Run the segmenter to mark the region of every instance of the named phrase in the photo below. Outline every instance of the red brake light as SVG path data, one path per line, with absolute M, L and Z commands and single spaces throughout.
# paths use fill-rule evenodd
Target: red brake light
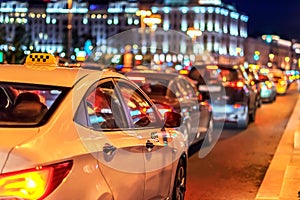
M 226 84 L 227 86 L 235 88 L 243 88 L 244 87 L 244 83 L 242 81 L 238 81 L 236 82 L 230 82 Z
M 11 172 L 0 175 L 0 197 L 7 197 L 7 198 L 11 197 L 23 199 L 42 199 L 49 195 L 63 180 L 69 172 L 73 164 L 73 161 L 69 161 L 61 163 L 45 166 L 38 166 L 35 168 L 13 172 Z
M 236 109 L 241 107 L 241 104 L 234 104 L 233 108 L 234 107 Z

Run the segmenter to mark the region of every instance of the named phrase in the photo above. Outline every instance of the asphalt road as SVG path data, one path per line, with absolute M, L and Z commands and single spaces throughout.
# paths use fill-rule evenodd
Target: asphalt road
M 295 84 L 292 84 L 286 96 L 277 96 L 276 102 L 272 103 L 264 103 L 261 108 L 257 110 L 256 122 L 250 124 L 246 130 L 242 130 L 236 129 L 233 125 L 225 127 L 217 143 L 207 156 L 203 158 L 199 158 L 198 153 L 194 153 L 189 159 L 187 183 L 186 200 L 254 200 L 257 192 L 267 169 L 271 161 L 295 105 L 299 93 Z

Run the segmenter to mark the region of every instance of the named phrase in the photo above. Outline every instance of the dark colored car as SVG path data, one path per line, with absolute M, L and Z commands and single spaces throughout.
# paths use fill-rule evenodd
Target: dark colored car
M 262 102 L 261 95 L 261 86 L 258 73 L 256 70 L 250 68 L 246 68 L 242 66 L 240 66 L 241 69 L 244 74 L 245 77 L 247 82 L 257 94 L 257 98 L 256 103 L 257 101 L 257 107 L 261 107 Z
M 196 84 L 198 89 L 201 93 L 203 96 L 203 98 L 208 100 L 211 99 L 213 94 L 215 94 L 218 96 L 220 96 L 222 92 L 222 78 L 219 73 L 220 70 L 219 70 L 217 65 L 194 65 L 196 66 L 192 66 L 187 75 L 190 78 L 195 81 Z
M 182 70 L 178 73 L 186 75 L 188 78 L 192 79 L 198 90 L 202 95 L 204 99 L 208 101 L 212 107 L 213 118 L 215 122 L 218 122 L 222 124 L 224 123 L 226 117 L 225 110 L 225 90 L 222 84 L 222 78 L 220 74 L 220 70 L 217 65 L 213 64 L 200 64 L 192 66 L 189 70 Z M 219 112 L 216 116 L 214 113 L 214 107 L 218 108 L 219 111 L 222 110 L 221 108 L 223 107 L 223 115 Z
M 226 114 L 226 122 L 231 123 L 236 123 L 238 128 L 246 129 L 250 121 L 255 121 L 256 111 L 258 104 L 258 99 L 257 95 L 260 95 L 253 88 L 253 86 L 248 82 L 246 77 L 240 66 L 236 65 L 218 65 L 218 69 L 220 69 L 220 74 L 222 78 L 222 83 L 225 90 L 226 96 L 222 96 L 226 102 L 225 110 Z M 218 113 L 223 114 L 224 107 L 219 107 L 217 104 L 212 106 L 216 116 Z
M 129 72 L 125 74 L 128 78 L 139 85 L 157 106 L 162 115 L 168 111 L 174 111 L 180 113 L 183 119 L 181 126 L 179 128 L 185 135 L 188 139 L 189 145 L 193 144 L 204 139 L 207 134 L 208 141 L 211 141 L 211 134 L 213 127 L 213 122 L 211 110 L 211 107 L 207 101 L 203 100 L 201 95 L 191 80 L 186 77 L 176 73 L 151 72 L 149 71 L 145 72 L 135 71 L 133 72 Z

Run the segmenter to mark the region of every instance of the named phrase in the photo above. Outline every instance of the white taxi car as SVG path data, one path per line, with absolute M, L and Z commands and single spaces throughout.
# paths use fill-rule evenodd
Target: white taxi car
M 182 134 L 174 128 L 180 125 L 180 115 L 172 112 L 166 113 L 164 122 L 151 101 L 138 87 L 122 75 L 112 72 L 93 71 L 82 69 L 58 68 L 51 54 L 37 54 L 28 55 L 25 65 L 0 65 L 0 195 L 0 199 L 49 199 L 57 200 L 62 199 L 99 200 L 168 199 L 184 199 L 186 183 L 187 153 L 187 147 Z

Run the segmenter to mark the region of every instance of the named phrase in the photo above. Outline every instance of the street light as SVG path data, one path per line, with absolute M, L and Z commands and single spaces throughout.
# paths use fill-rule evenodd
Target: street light
M 67 58 L 70 64 L 71 53 L 72 41 L 72 0 L 68 0 L 68 23 L 67 28 L 68 32 L 67 49 Z
M 145 37 L 145 32 L 146 24 L 144 23 L 144 19 L 149 16 L 151 16 L 152 12 L 149 10 L 137 10 L 136 13 L 136 15 L 140 17 L 141 29 L 140 28 L 141 38 L 142 36 L 141 41 L 141 48 L 144 48 L 146 46 Z
M 149 10 L 137 10 L 136 13 L 136 15 L 140 17 L 141 25 L 142 30 L 146 27 L 144 22 L 144 18 L 150 16 L 151 16 L 152 12 Z
M 152 14 L 152 15 L 143 19 L 143 23 L 148 25 L 150 28 L 150 42 L 151 54 L 148 50 L 145 56 L 146 57 L 145 60 L 147 60 L 151 62 L 152 58 L 151 53 L 155 53 L 156 51 L 156 42 L 154 33 L 158 24 L 162 23 L 161 16 L 157 14 Z
M 143 23 L 148 25 L 149 26 L 152 31 L 158 23 L 159 24 L 160 24 L 162 20 L 161 21 L 161 16 L 159 15 L 153 15 L 155 14 L 148 16 L 150 17 L 146 17 L 143 19 Z
M 195 42 L 197 37 L 201 36 L 202 35 L 202 31 L 201 31 L 198 29 L 192 28 L 188 28 L 187 32 L 186 33 L 192 38 L 193 42 Z

